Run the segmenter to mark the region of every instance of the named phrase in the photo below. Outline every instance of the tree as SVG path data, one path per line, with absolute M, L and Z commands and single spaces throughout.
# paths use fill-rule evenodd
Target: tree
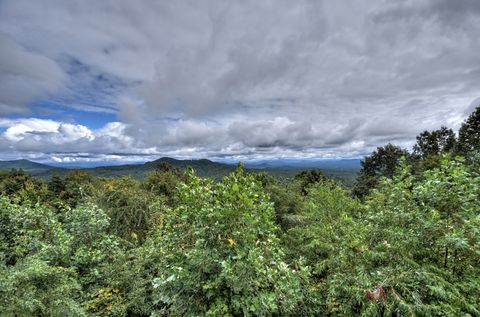
M 12 204 L 6 197 L 0 197 L 0 286 L 0 309 L 2 316 L 86 316 L 80 304 L 80 288 L 75 270 L 65 266 L 69 260 L 70 243 L 71 238 L 62 228 L 55 214 L 50 209 L 43 206 L 24 206 Z
M 466 155 L 475 151 L 480 151 L 480 105 L 475 110 L 465 121 L 461 126 L 459 133 L 458 144 L 457 148 L 459 154 Z
M 375 301 L 365 306 L 366 310 L 383 310 L 385 315 L 446 315 L 453 316 L 468 315 L 475 316 L 480 314 L 480 308 L 476 299 L 480 296 L 478 274 L 480 232 L 477 229 L 480 222 L 478 215 L 478 201 L 480 193 L 480 178 L 470 173 L 462 161 L 451 160 L 448 156 L 443 156 L 437 168 L 425 171 L 422 180 L 416 180 L 406 167 L 399 175 L 383 182 L 379 189 L 374 192 L 367 206 L 365 215 L 369 225 L 365 252 L 363 257 L 367 262 L 360 264 L 365 268 L 371 268 L 368 277 L 372 278 L 369 290 L 376 290 L 381 287 L 385 293 L 385 300 Z M 362 279 L 362 272 L 357 277 Z
M 353 206 L 338 194 L 324 195 L 329 191 L 321 188 L 313 193 L 312 215 L 319 218 L 318 222 L 311 222 L 310 229 L 296 229 L 297 236 L 304 239 L 299 248 L 301 253 L 307 256 L 307 263 L 314 267 L 312 285 L 318 285 L 318 297 L 326 301 L 326 315 L 343 316 L 480 316 L 478 300 L 480 293 L 479 269 L 480 257 L 480 238 L 478 208 L 480 193 L 480 177 L 469 172 L 463 161 L 452 160 L 447 156 L 443 156 L 438 167 L 424 172 L 422 179 L 418 180 L 411 173 L 409 167 L 402 167 L 392 179 L 383 178 L 358 213 L 341 207 Z M 337 202 L 333 197 L 340 197 Z
M 52 196 L 50 200 L 56 204 L 59 201 L 68 206 L 74 207 L 88 197 L 92 196 L 94 191 L 94 177 L 86 171 L 78 170 L 71 171 L 63 180 L 60 176 L 53 175 L 48 184 L 51 196 Z
M 425 131 L 420 134 L 416 137 L 417 142 L 414 146 L 414 154 L 418 155 L 420 158 L 425 159 L 432 157 L 437 156 L 443 153 L 448 153 L 455 149 L 454 148 L 456 144 L 456 139 L 455 134 L 452 129 L 447 128 L 443 126 L 440 129 L 429 132 L 430 131 Z
M 337 307 L 338 294 L 335 294 L 335 288 L 341 287 L 331 284 L 325 286 L 325 280 L 341 263 L 346 266 L 351 265 L 357 261 L 352 255 L 356 254 L 362 247 L 362 235 L 365 229 L 361 223 L 356 221 L 354 217 L 361 209 L 358 200 L 352 198 L 347 191 L 334 182 L 327 180 L 310 187 L 305 198 L 307 207 L 295 216 L 302 219 L 301 223 L 291 228 L 281 237 L 288 259 L 293 262 L 300 255 L 305 258 L 305 263 L 311 270 L 309 287 L 305 288 L 306 297 L 304 307 L 294 315 L 299 316 L 328 316 L 337 314 L 341 316 L 352 316 L 355 315 Z M 350 290 L 361 288 L 361 285 L 357 285 Z M 350 252 L 338 252 L 343 249 Z
M 302 220 L 298 216 L 305 208 L 305 196 L 302 192 L 301 188 L 306 188 L 312 184 L 302 187 L 302 182 L 298 180 L 286 180 L 280 181 L 271 175 L 265 172 L 253 174 L 257 182 L 259 182 L 264 190 L 268 195 L 273 205 L 275 213 L 275 221 L 280 227 L 284 231 L 293 226 L 297 225 Z
M 326 178 L 322 172 L 317 170 L 307 170 L 295 175 L 294 180 L 300 183 L 300 189 L 303 195 L 306 195 L 309 187 L 315 184 L 326 180 Z
M 154 280 L 156 300 L 165 303 L 169 314 L 177 316 L 255 316 L 286 315 L 295 308 L 300 299 L 302 270 L 296 272 L 283 261 L 283 254 L 275 234 L 277 230 L 273 220 L 273 209 L 262 189 L 252 175 L 247 175 L 240 169 L 218 183 L 198 178 L 190 173 L 186 183 L 180 184 L 176 197 L 177 207 L 164 215 L 164 223 L 158 237 L 157 248 L 161 253 L 159 267 L 160 276 Z
M 155 171 L 149 173 L 144 183 L 143 184 L 143 188 L 157 195 L 165 196 L 170 203 L 173 198 L 176 188 L 177 184 L 184 179 L 183 173 L 179 169 L 172 167 L 169 163 L 162 162 L 156 167 Z
M 96 202 L 107 214 L 110 218 L 110 230 L 118 236 L 124 239 L 136 242 L 143 242 L 151 228 L 155 217 L 160 215 L 162 204 L 161 199 L 152 193 L 142 188 L 139 182 L 129 177 L 107 180 L 97 189 L 96 196 Z
M 34 204 L 47 198 L 47 189 L 44 183 L 38 180 L 31 175 L 25 172 L 21 169 L 14 169 L 4 172 L 0 172 L 0 193 L 9 197 L 19 203 L 29 203 Z
M 0 289 L 0 310 L 2 316 L 9 317 L 52 316 L 52 317 L 73 316 L 84 317 L 86 315 L 79 301 L 80 288 L 75 278 L 75 270 L 51 265 L 46 261 L 35 257 L 29 257 L 14 266 L 9 267 L 0 262 L 0 283 L 2 286 Z
M 410 158 L 409 152 L 390 143 L 382 147 L 378 147 L 371 155 L 365 157 L 361 162 L 361 169 L 357 178 L 356 182 L 352 191 L 355 196 L 360 197 L 365 197 L 370 191 L 373 188 L 378 184 L 380 178 L 383 177 L 392 178 L 399 164 L 400 158 L 405 157 Z

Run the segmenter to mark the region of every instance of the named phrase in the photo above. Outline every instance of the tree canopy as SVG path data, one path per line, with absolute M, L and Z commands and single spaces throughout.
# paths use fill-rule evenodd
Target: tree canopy
M 420 134 L 416 137 L 417 142 L 414 146 L 414 154 L 418 155 L 423 159 L 433 156 L 437 156 L 443 153 L 448 153 L 454 150 L 456 143 L 456 139 L 455 134 L 452 129 L 445 127 L 441 127 L 440 129 L 432 131 L 425 131 Z
M 459 154 L 466 155 L 472 152 L 476 151 L 480 151 L 480 105 L 475 110 L 466 120 L 462 125 L 459 131 L 458 144 L 458 150 Z
M 373 188 L 377 185 L 381 177 L 386 177 L 391 178 L 395 173 L 399 162 L 402 157 L 408 157 L 409 153 L 404 149 L 389 143 L 385 146 L 379 147 L 368 156 L 365 157 L 361 162 L 361 169 L 357 178 L 357 180 L 354 186 L 353 193 L 358 197 L 365 197 L 370 191 Z

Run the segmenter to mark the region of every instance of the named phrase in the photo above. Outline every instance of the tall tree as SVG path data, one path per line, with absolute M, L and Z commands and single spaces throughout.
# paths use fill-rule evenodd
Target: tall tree
M 420 134 L 416 137 L 417 142 L 414 146 L 414 153 L 423 159 L 434 156 L 437 156 L 443 153 L 447 153 L 452 151 L 455 147 L 456 143 L 456 139 L 455 134 L 452 129 L 442 126 L 440 129 L 432 131 L 425 131 Z
M 457 149 L 459 154 L 466 155 L 474 151 L 480 151 L 480 105 L 475 110 L 467 119 L 462 125 L 459 131 L 459 135 Z
M 381 176 L 392 178 L 399 164 L 400 159 L 403 157 L 409 157 L 408 151 L 390 143 L 382 147 L 378 147 L 370 156 L 366 156 L 361 162 L 361 166 L 362 166 L 353 189 L 354 196 L 363 197 L 367 195 L 373 187 L 374 188 L 377 184 Z

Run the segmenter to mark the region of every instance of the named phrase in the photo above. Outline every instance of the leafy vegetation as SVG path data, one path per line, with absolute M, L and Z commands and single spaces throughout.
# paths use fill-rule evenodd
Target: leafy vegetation
M 336 316 L 480 316 L 480 156 L 477 143 L 479 109 L 461 126 L 459 139 L 447 128 L 420 134 L 413 154 L 391 144 L 380 148 L 364 159 L 359 177 L 353 190 L 317 171 L 305 171 L 290 179 L 280 179 L 263 172 L 254 173 L 240 166 L 219 180 L 197 176 L 192 168 L 185 171 L 162 163 L 141 181 L 131 177 L 99 178 L 82 171 L 40 180 L 18 169 L 0 173 L 0 316 Z

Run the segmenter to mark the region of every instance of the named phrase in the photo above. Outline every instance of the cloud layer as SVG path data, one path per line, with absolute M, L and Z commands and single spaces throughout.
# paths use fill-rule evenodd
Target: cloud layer
M 62 1 L 47 0 L 39 2 L 6 0 L 0 4 L 0 113 L 3 117 L 2 154 L 54 155 L 44 153 L 62 153 L 62 159 L 74 159 L 77 153 L 94 157 L 114 155 L 171 155 L 181 157 L 225 157 L 242 159 L 273 157 L 347 157 L 364 155 L 377 146 L 392 142 L 408 147 L 420 131 L 447 125 L 455 129 L 478 103 L 480 74 L 480 6 L 477 0 L 414 0 L 392 1 L 252 1 L 231 2 L 219 1 Z M 115 114 L 119 122 L 106 123 L 104 128 L 96 130 L 79 124 L 35 119 L 28 115 L 32 102 L 51 99 L 75 110 Z M 13 113 L 26 114 L 24 119 L 10 119 Z

